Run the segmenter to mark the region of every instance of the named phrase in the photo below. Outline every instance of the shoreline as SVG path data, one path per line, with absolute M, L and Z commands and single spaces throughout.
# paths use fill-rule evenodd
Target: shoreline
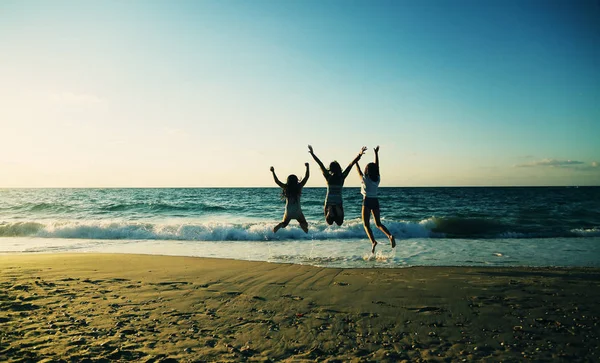
M 50 254 L 138 254 L 164 256 L 184 256 L 200 258 L 216 258 L 274 263 L 287 263 L 332 268 L 400 268 L 420 266 L 435 266 L 452 267 L 456 266 L 507 267 L 571 267 L 600 268 L 600 237 L 590 237 L 547 239 L 475 239 L 413 238 L 400 240 L 396 249 L 390 249 L 389 245 L 380 243 L 374 257 L 370 252 L 371 245 L 368 239 L 324 240 L 238 241 L 196 241 L 174 240 L 130 240 L 74 238 L 3 237 L 0 256 L 35 253 Z
M 519 361 L 523 360 L 560 361 L 592 361 L 600 358 L 600 312 L 597 306 L 600 296 L 600 267 L 466 267 L 336 268 L 198 257 L 182 257 L 158 255 L 57 253 L 51 254 L 13 254 L 0 256 L 0 361 L 59 359 L 70 360 L 101 359 L 109 361 L 241 361 L 412 361 L 419 360 L 446 361 Z

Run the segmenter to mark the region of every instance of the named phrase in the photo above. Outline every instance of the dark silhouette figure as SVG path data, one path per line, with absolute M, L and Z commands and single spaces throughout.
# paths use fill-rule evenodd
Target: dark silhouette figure
M 327 193 L 324 208 L 325 219 L 328 224 L 331 225 L 335 222 L 339 227 L 343 224 L 344 216 L 342 192 L 344 182 L 353 165 L 359 161 L 367 147 L 363 147 L 356 157 L 343 172 L 340 165 L 336 160 L 330 163 L 329 169 L 326 169 L 321 161 L 314 153 L 312 146 L 308 145 L 309 152 L 320 167 L 327 184 Z
M 290 223 L 291 219 L 295 219 L 299 222 L 300 226 L 305 233 L 308 233 L 308 224 L 304 215 L 301 209 L 300 200 L 302 189 L 308 180 L 309 178 L 309 164 L 305 162 L 306 172 L 304 177 L 300 182 L 297 177 L 297 176 L 293 174 L 289 175 L 285 184 L 280 181 L 277 177 L 273 166 L 270 167 L 270 171 L 272 172 L 275 183 L 282 188 L 281 198 L 286 201 L 285 211 L 282 222 L 273 228 L 273 232 L 276 233 L 280 228 L 284 228 Z
M 379 156 L 378 158 L 379 145 L 374 149 L 375 155 L 375 163 L 368 163 L 365 168 L 364 175 L 357 161 L 356 165 L 357 170 L 362 180 L 361 189 L 361 193 L 363 196 L 362 217 L 364 228 L 372 244 L 372 253 L 374 253 L 377 242 L 374 237 L 370 224 L 370 217 L 372 212 L 377 227 L 386 235 L 390 241 L 392 248 L 395 248 L 396 244 L 394 236 L 389 231 L 381 222 L 380 217 L 380 207 L 377 194 L 380 181 L 379 166 Z

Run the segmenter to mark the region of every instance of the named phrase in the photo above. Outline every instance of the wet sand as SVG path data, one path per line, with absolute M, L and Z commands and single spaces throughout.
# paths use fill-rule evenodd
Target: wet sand
M 367 361 L 436 361 L 443 362 L 466 361 L 599 361 L 600 354 L 600 269 L 424 267 L 397 269 L 342 269 L 215 259 L 115 254 L 50 254 L 46 255 L 0 255 L 0 361 L 130 361 L 153 362 L 220 361 L 326 361 L 330 362 Z

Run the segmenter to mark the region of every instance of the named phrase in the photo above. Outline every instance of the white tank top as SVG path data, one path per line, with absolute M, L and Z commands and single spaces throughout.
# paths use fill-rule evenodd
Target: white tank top
M 379 186 L 380 179 L 379 179 L 375 182 L 371 180 L 369 176 L 363 174 L 363 178 L 361 188 L 361 194 L 366 198 L 377 198 L 378 184 Z

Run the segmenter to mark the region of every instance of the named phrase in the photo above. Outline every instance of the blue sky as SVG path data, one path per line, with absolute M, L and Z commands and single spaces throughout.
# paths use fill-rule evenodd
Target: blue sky
M 209 186 L 272 186 L 269 168 L 272 164 L 282 178 L 291 173 L 302 175 L 305 161 L 310 161 L 313 173 L 308 186 L 324 186 L 324 181 L 307 152 L 308 143 L 325 163 L 335 159 L 346 165 L 364 144 L 370 148 L 362 164 L 372 159 L 372 147 L 381 145 L 382 186 L 523 185 L 600 185 L 600 4 L 595 1 L 289 1 L 0 1 L 0 121 L 3 141 L 0 145 L 0 187 Z M 346 186 L 359 185 L 358 177 L 349 176 Z

